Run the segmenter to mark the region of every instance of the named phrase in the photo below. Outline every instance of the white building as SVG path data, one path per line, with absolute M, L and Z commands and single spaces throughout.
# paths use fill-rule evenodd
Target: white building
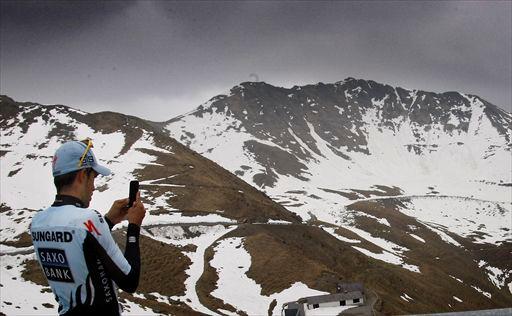
M 345 307 L 352 307 L 364 305 L 365 301 L 364 292 L 362 285 L 358 286 L 354 284 L 338 285 L 337 289 L 339 293 L 302 298 L 296 301 L 283 304 L 281 316 L 304 316 L 311 315 L 330 314 L 331 310 L 336 315 L 347 308 Z

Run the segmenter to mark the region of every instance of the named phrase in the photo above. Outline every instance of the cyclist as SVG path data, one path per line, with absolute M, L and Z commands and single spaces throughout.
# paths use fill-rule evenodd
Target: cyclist
M 107 214 L 103 216 L 95 210 L 88 208 L 95 188 L 94 182 L 97 175 L 109 176 L 110 172 L 109 168 L 99 165 L 92 151 L 92 141 L 88 139 L 82 142 L 76 141 L 67 142 L 58 148 L 53 158 L 52 168 L 57 194 L 52 206 L 37 213 L 32 220 L 30 229 L 36 256 L 59 305 L 58 311 L 59 315 L 91 315 L 95 312 L 101 312 L 101 315 L 120 315 L 121 309 L 117 299 L 116 286 L 127 292 L 133 293 L 139 284 L 140 264 L 139 233 L 141 224 L 146 212 L 138 194 L 132 207 L 128 209 L 128 199 L 116 200 Z M 124 220 L 128 220 L 126 246 L 124 256 L 110 233 L 112 227 Z

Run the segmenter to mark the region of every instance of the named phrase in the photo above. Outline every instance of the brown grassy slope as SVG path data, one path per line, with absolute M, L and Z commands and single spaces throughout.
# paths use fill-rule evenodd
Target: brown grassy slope
M 462 310 L 505 307 L 512 305 L 512 296 L 506 288 L 498 289 L 490 282 L 485 272 L 479 268 L 477 262 L 482 259 L 488 262 L 497 262 L 496 266 L 506 269 L 511 269 L 511 261 L 504 258 L 512 258 L 510 243 L 499 246 L 490 244 L 482 245 L 475 244 L 469 239 L 447 233 L 465 247 L 459 247 L 445 242 L 435 233 L 414 219 L 399 212 L 399 207 L 406 207 L 402 202 L 390 199 L 360 202 L 352 204 L 349 209 L 357 210 L 377 217 L 387 219 L 391 227 L 377 223 L 374 219 L 363 217 L 357 219 L 356 226 L 369 232 L 374 236 L 389 240 L 410 249 L 404 253 L 407 257 L 406 263 L 418 265 L 425 280 L 431 284 L 430 291 L 436 290 L 446 296 L 429 295 L 432 307 L 436 307 L 432 311 L 449 311 L 448 303 L 454 306 L 454 310 Z M 475 290 L 472 285 L 492 294 L 492 300 L 486 297 Z M 423 243 L 408 235 L 412 233 L 424 239 L 427 243 Z M 453 296 L 463 299 L 463 303 L 459 303 L 453 300 Z M 454 280 L 450 275 L 463 280 L 463 284 Z M 488 254 L 500 254 L 499 259 L 493 258 Z M 421 291 L 416 294 L 426 296 Z M 411 226 L 415 226 L 417 229 L 411 230 Z M 477 249 L 487 249 L 481 252 Z M 411 288 L 419 288 L 418 285 Z
M 128 300 L 136 303 L 142 306 L 148 307 L 156 313 L 160 313 L 165 315 L 184 316 L 188 316 L 205 315 L 203 314 L 192 310 L 189 306 L 182 302 L 176 302 L 175 304 L 171 305 L 157 301 L 156 298 L 151 296 L 152 295 L 147 295 L 148 299 L 144 299 L 136 297 L 128 293 L 123 292 L 119 294 L 120 300 Z
M 47 280 L 44 275 L 40 265 L 39 265 L 38 261 L 34 260 L 27 260 L 23 262 L 24 268 L 22 271 L 21 276 L 24 279 L 35 283 L 36 284 L 46 287 L 49 287 Z
M 180 186 L 172 187 L 145 186 L 141 187 L 158 196 L 170 191 L 175 195 L 167 200 L 172 207 L 182 211 L 184 215 L 192 215 L 214 213 L 242 222 L 264 222 L 269 219 L 284 220 L 294 222 L 301 221 L 298 217 L 270 199 L 265 195 L 214 163 L 187 149 L 180 144 L 174 143 L 172 148 L 174 155 L 151 151 L 151 155 L 157 156 L 156 164 L 163 164 L 166 168 L 156 165 L 149 165 L 141 170 L 137 170 L 136 177 L 141 180 L 149 180 L 163 178 L 174 177 L 157 182 L 157 184 L 172 184 Z
M 137 292 L 147 294 L 154 292 L 160 293 L 165 296 L 181 296 L 185 294 L 185 281 L 187 277 L 185 272 L 191 264 L 190 259 L 180 251 L 178 247 L 158 241 L 152 239 L 141 234 L 140 239 L 141 267 L 141 273 L 139 285 Z M 126 237 L 125 233 L 121 231 L 115 231 L 113 235 L 122 250 L 125 247 Z
M 14 240 L 10 241 L 3 241 L 2 244 L 4 244 L 8 246 L 20 248 L 33 246 L 32 245 L 32 239 L 30 235 L 26 232 L 24 232 L 14 238 Z
M 427 246 L 417 244 L 415 240 L 399 229 L 385 229 L 391 231 L 391 235 L 385 234 L 385 238 L 412 249 L 404 254 L 411 259 L 405 259 L 406 263 L 419 265 L 421 273 L 415 273 L 397 266 L 367 257 L 347 244 L 338 240 L 320 228 L 303 225 L 244 225 L 224 237 L 226 238 L 235 236 L 244 237 L 244 246 L 251 255 L 252 263 L 248 276 L 262 286 L 262 294 L 267 295 L 282 291 L 294 283 L 300 281 L 315 289 L 332 292 L 337 281 L 359 281 L 364 283 L 367 289 L 375 291 L 382 301 L 380 311 L 386 314 L 425 313 L 484 309 L 510 306 L 511 300 L 510 295 L 493 287 L 466 251 L 445 243 L 436 235 L 427 230 L 414 232 L 427 241 Z M 470 286 L 474 285 L 492 294 L 492 299 L 488 299 Z M 402 217 L 403 223 L 421 225 L 411 218 L 394 214 L 397 218 Z M 379 253 L 378 249 L 367 247 L 368 242 L 363 242 L 357 246 Z M 407 302 L 400 298 L 405 292 L 415 301 Z M 461 278 L 468 284 L 462 284 L 448 276 L 451 275 Z M 360 222 L 358 226 L 371 230 L 370 223 Z M 459 303 L 452 298 L 458 296 L 463 302 Z M 378 236 L 377 230 L 371 233 Z

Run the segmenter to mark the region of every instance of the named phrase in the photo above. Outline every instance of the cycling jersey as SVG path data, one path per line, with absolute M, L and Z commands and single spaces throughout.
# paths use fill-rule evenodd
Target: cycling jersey
M 101 312 L 101 315 L 120 315 L 121 311 L 116 292 L 116 285 L 123 290 L 131 293 L 135 291 L 138 285 L 140 269 L 139 226 L 130 223 L 128 227 L 125 254 L 123 254 L 115 242 L 110 231 L 114 225 L 95 210 L 85 208 L 80 200 L 74 197 L 57 195 L 56 200 L 52 206 L 36 214 L 33 219 L 30 228 L 36 256 L 59 304 L 58 311 L 60 315 L 90 315 L 94 312 Z

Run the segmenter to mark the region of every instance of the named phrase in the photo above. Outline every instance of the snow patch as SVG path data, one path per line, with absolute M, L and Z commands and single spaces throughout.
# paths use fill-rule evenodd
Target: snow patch
M 484 268 L 487 274 L 489 280 L 499 289 L 500 289 L 505 286 L 505 283 L 511 273 L 511 271 L 507 271 L 494 267 L 490 265 L 486 262 L 482 260 L 481 259 L 478 263 L 479 268 Z
M 375 220 L 381 224 L 385 225 L 389 227 L 391 227 L 390 223 L 388 222 L 386 218 L 378 218 L 372 215 L 362 212 L 357 212 L 357 215 L 366 217 L 371 218 Z
M 512 239 L 508 230 L 512 213 L 512 205 L 506 203 L 502 203 L 473 200 L 461 198 L 432 197 L 426 198 L 417 197 L 412 199 L 406 208 L 400 208 L 400 212 L 416 218 L 425 224 L 429 228 L 439 234 L 442 239 L 455 245 L 460 246 L 460 244 L 440 230 L 445 228 L 451 232 L 463 237 L 468 237 L 473 239 L 477 243 L 491 243 L 493 244 Z
M 489 292 L 484 291 L 481 289 L 473 285 L 471 285 L 471 287 L 491 300 L 492 296 Z
M 414 300 L 414 299 L 409 296 L 409 295 L 405 293 L 404 292 L 402 296 L 399 297 L 402 299 L 407 302 Z
M 421 242 L 426 243 L 426 241 L 422 238 L 414 234 L 409 234 L 410 236 L 420 241 Z
M 462 280 L 451 275 L 449 275 L 450 277 L 456 280 L 461 283 L 464 283 Z
M 0 310 L 7 315 L 33 315 L 50 314 L 57 315 L 58 304 L 55 299 L 52 292 L 41 291 L 46 288 L 29 281 L 25 280 L 21 277 L 23 265 L 21 263 L 27 260 L 35 260 L 35 254 L 28 255 L 3 255 L 0 261 L 2 292 L 1 290 Z M 46 307 L 41 304 L 50 304 L 54 307 Z
M 364 248 L 353 246 L 351 246 L 355 249 L 369 257 L 395 265 L 401 266 L 402 267 L 413 272 L 420 273 L 419 267 L 413 265 L 405 264 L 402 258 L 398 256 L 397 255 L 384 250 L 382 253 L 374 253 Z
M 323 229 L 339 240 L 349 243 L 361 243 L 361 241 L 359 240 L 350 239 L 340 235 L 335 232 L 335 228 L 329 227 L 322 227 Z

